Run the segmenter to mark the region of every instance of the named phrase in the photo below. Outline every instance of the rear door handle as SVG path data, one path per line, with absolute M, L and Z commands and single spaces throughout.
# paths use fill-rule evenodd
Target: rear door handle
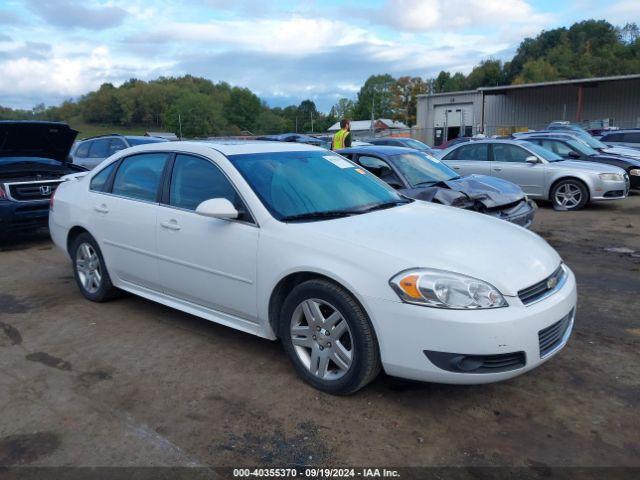
M 453 166 L 453 169 L 458 170 L 460 170 L 461 167 L 459 166 Z
M 169 220 L 171 221 L 161 222 L 161 226 L 166 229 L 177 231 L 181 229 L 182 228 L 178 225 L 176 220 Z
M 95 206 L 94 205 L 94 210 L 100 213 L 104 213 L 105 214 L 109 212 L 109 211 L 108 207 L 104 204 L 99 205 Z
M 502 168 L 496 167 L 494 167 L 493 170 L 496 171 L 502 171 Z

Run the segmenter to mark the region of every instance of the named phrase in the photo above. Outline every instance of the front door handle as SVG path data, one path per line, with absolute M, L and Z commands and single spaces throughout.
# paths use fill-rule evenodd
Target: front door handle
M 494 166 L 493 171 L 498 171 L 496 172 L 502 171 L 502 168 L 496 167 L 495 168 Z
M 453 166 L 453 169 L 458 170 L 460 170 L 461 167 L 457 166 Z
M 177 231 L 181 229 L 176 220 L 169 220 L 171 221 L 161 222 L 161 226 L 166 229 Z
M 104 213 L 105 214 L 109 212 L 109 211 L 108 207 L 104 204 L 99 205 L 95 206 L 94 205 L 94 210 L 100 213 Z

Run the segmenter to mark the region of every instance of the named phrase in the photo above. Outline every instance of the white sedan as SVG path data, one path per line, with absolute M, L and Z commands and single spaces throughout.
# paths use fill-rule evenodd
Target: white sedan
M 299 143 L 245 142 L 228 143 L 179 142 L 144 145 L 119 152 L 85 175 L 70 178 L 57 189 L 51 205 L 50 229 L 53 240 L 71 258 L 78 287 L 87 300 L 106 301 L 120 289 L 227 326 L 273 340 L 279 338 L 299 375 L 318 389 L 335 394 L 353 393 L 375 378 L 381 368 L 391 375 L 417 380 L 462 384 L 484 383 L 507 379 L 537 367 L 566 345 L 575 318 L 576 279 L 558 255 L 541 237 L 516 225 L 473 212 L 404 198 L 377 178 L 334 152 Z

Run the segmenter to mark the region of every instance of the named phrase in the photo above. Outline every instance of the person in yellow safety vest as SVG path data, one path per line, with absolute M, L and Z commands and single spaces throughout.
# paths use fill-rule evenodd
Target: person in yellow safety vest
M 331 149 L 335 151 L 345 148 L 351 147 L 350 122 L 346 119 L 342 119 L 340 122 L 341 129 L 335 134 L 332 141 L 332 145 Z

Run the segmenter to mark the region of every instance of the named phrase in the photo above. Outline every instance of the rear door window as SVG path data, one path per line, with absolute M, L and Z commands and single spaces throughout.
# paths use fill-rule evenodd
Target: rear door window
M 84 158 L 88 157 L 90 147 L 92 142 L 90 141 L 88 142 L 84 142 L 80 143 L 74 155 L 80 158 Z
M 91 179 L 90 186 L 90 190 L 95 191 L 105 191 L 106 184 L 117 163 L 118 162 L 113 162 L 98 173 Z
M 124 149 L 128 147 L 126 144 L 122 139 L 118 138 L 114 138 L 110 140 L 109 149 L 109 156 L 119 151 Z
M 120 165 L 114 179 L 112 194 L 134 199 L 148 201 L 152 202 L 156 200 L 158 189 L 164 166 L 169 154 L 165 153 L 150 153 L 135 155 L 125 158 Z
M 95 140 L 93 141 L 89 150 L 89 158 L 105 158 L 109 156 L 109 151 L 110 139 L 101 139 L 99 140 Z
M 483 161 L 488 161 L 488 144 L 484 143 L 474 144 L 464 145 L 458 148 L 446 156 L 444 160 L 460 160 Z M 456 156 L 449 156 L 453 154 Z
M 492 144 L 493 152 L 493 161 L 498 162 L 525 162 L 527 157 L 533 155 L 523 148 L 516 145 L 497 143 Z

